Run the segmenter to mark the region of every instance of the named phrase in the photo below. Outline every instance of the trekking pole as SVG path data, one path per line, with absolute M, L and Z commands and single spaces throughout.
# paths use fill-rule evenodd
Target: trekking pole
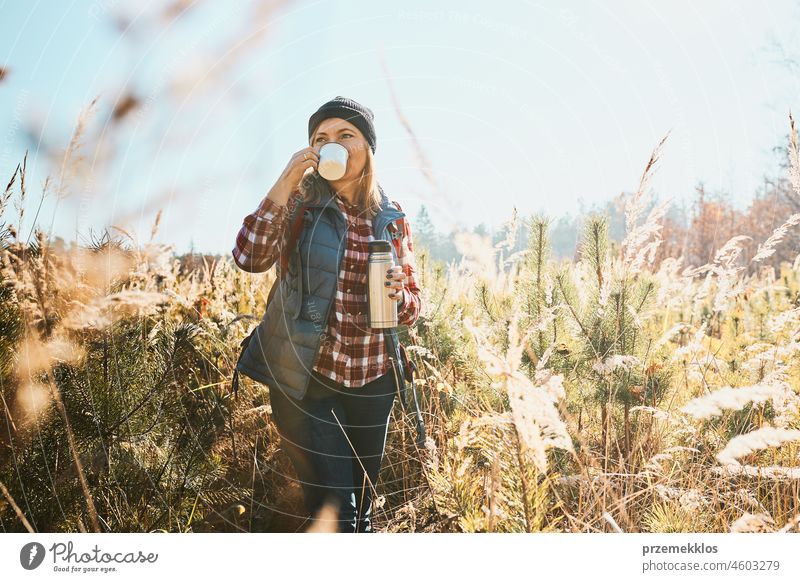
M 425 447 L 425 429 L 420 412 L 415 389 L 413 377 L 413 372 L 416 371 L 416 364 L 410 361 L 412 392 L 416 411 L 417 433 L 417 438 L 413 443 L 422 472 L 429 491 L 435 512 L 440 514 L 436 501 L 432 485 L 428 476 L 424 460 L 421 453 L 420 449 Z M 390 360 L 392 364 L 392 369 L 395 376 L 395 382 L 399 392 L 400 382 L 406 383 L 401 373 L 401 379 L 398 378 L 394 357 L 390 356 Z M 401 406 L 405 413 L 408 409 L 404 398 L 400 395 Z M 422 444 L 420 448 L 419 444 L 420 440 Z

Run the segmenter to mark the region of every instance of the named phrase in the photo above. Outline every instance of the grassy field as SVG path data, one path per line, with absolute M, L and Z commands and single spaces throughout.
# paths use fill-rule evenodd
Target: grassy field
M 446 265 L 432 261 L 423 247 L 416 256 L 425 307 L 418 323 L 403 336 L 419 368 L 417 388 L 429 431 L 425 449 L 414 446 L 414 423 L 395 406 L 375 507 L 375 527 L 384 531 L 653 532 L 798 531 L 800 522 L 800 257 L 778 269 L 756 268 L 800 221 L 796 213 L 759 246 L 758 253 L 744 265 L 740 251 L 745 237 L 732 237 L 706 265 L 690 265 L 671 257 L 654 264 L 665 206 L 658 205 L 646 215 L 648 182 L 659 162 L 663 141 L 655 150 L 625 211 L 627 236 L 620 245 L 610 240 L 605 216 L 586 218 L 578 261 L 555 261 L 549 254 L 547 218 L 527 219 L 528 249 L 512 254 L 513 237 L 494 245 L 475 234 L 459 238 L 464 260 Z M 172 256 L 170 246 L 107 236 L 79 249 L 53 245 L 39 228 L 28 241 L 9 217 L 12 198 L 27 196 L 22 161 L 3 195 L 0 324 L 2 427 L 0 434 L 0 525 L 4 531 L 301 531 L 309 526 L 301 516 L 301 494 L 287 458 L 281 453 L 266 388 L 243 377 L 237 399 L 229 389 L 240 342 L 261 317 L 274 272 L 252 275 L 237 269 L 230 258 L 194 263 Z M 791 183 L 800 197 L 797 137 L 791 122 Z

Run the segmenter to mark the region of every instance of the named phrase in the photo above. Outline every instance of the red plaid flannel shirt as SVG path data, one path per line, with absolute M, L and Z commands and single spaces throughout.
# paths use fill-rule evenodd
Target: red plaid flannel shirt
M 335 199 L 348 225 L 345 251 L 341 263 L 336 293 L 326 331 L 313 368 L 322 375 L 346 387 L 357 388 L 391 371 L 383 329 L 368 327 L 367 276 L 368 242 L 374 239 L 371 220 L 362 215 L 358 207 L 351 205 L 337 195 Z M 232 252 L 236 265 L 248 272 L 262 272 L 268 270 L 279 258 L 279 250 L 285 246 L 291 230 L 288 219 L 303 196 L 296 188 L 285 207 L 267 198 L 257 210 L 245 217 Z M 411 230 L 406 216 L 398 260 L 406 277 L 403 289 L 403 297 L 398 306 L 398 324 L 410 326 L 416 322 L 421 310 L 421 295 L 416 279 L 416 269 Z M 399 204 L 392 200 L 398 209 L 402 210 Z

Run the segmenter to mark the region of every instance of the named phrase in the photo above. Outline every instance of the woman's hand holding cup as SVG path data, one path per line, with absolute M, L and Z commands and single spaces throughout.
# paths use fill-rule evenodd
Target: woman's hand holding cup
M 299 185 L 307 170 L 310 168 L 316 169 L 319 163 L 319 151 L 317 147 L 309 146 L 298 151 L 293 154 L 278 180 L 267 195 L 268 198 L 281 205 L 286 205 L 292 193 Z
M 282 174 L 279 180 L 287 183 L 293 190 L 297 187 L 302 179 L 308 168 L 312 168 L 316 169 L 319 162 L 319 149 L 310 145 L 293 154 Z

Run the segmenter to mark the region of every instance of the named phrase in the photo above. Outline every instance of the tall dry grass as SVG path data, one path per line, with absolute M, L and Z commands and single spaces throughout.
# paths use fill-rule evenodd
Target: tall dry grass
M 560 531 L 565 532 L 794 531 L 800 521 L 800 401 L 798 379 L 800 260 L 748 276 L 742 262 L 740 235 L 721 246 L 706 265 L 686 265 L 682 258 L 654 262 L 666 204 L 657 205 L 646 217 L 648 185 L 661 157 L 666 138 L 653 150 L 626 211 L 627 236 L 619 248 L 611 244 L 604 216 L 587 216 L 578 260 L 556 262 L 549 257 L 548 219 L 535 216 L 528 224 L 528 249 L 512 254 L 518 216 L 511 216 L 506 239 L 494 245 L 485 237 L 464 233 L 455 238 L 464 259 L 449 265 L 436 264 L 420 246 L 418 261 L 425 311 L 403 337 L 419 369 L 417 385 L 428 428 L 426 447 L 415 447 L 413 422 L 396 407 L 374 505 L 375 528 L 391 531 Z M 314 520 L 302 515 L 300 489 L 280 445 L 265 387 L 244 378 L 240 398 L 234 401 L 228 388 L 240 341 L 260 318 L 274 275 L 242 273 L 227 256 L 189 269 L 170 247 L 153 243 L 159 220 L 145 243 L 120 230 L 120 239 L 105 236 L 87 248 L 56 245 L 38 228 L 30 241 L 21 238 L 22 210 L 15 225 L 5 215 L 14 193 L 24 202 L 26 159 L 11 178 L 2 199 L 2 299 L 0 332 L 3 426 L 0 436 L 0 523 L 5 531 L 326 531 L 332 516 L 329 507 Z M 752 261 L 763 261 L 799 222 L 792 215 L 762 243 Z M 797 138 L 791 118 L 790 177 L 800 197 Z M 69 176 L 67 159 L 60 177 Z M 59 178 L 59 193 L 69 185 Z

